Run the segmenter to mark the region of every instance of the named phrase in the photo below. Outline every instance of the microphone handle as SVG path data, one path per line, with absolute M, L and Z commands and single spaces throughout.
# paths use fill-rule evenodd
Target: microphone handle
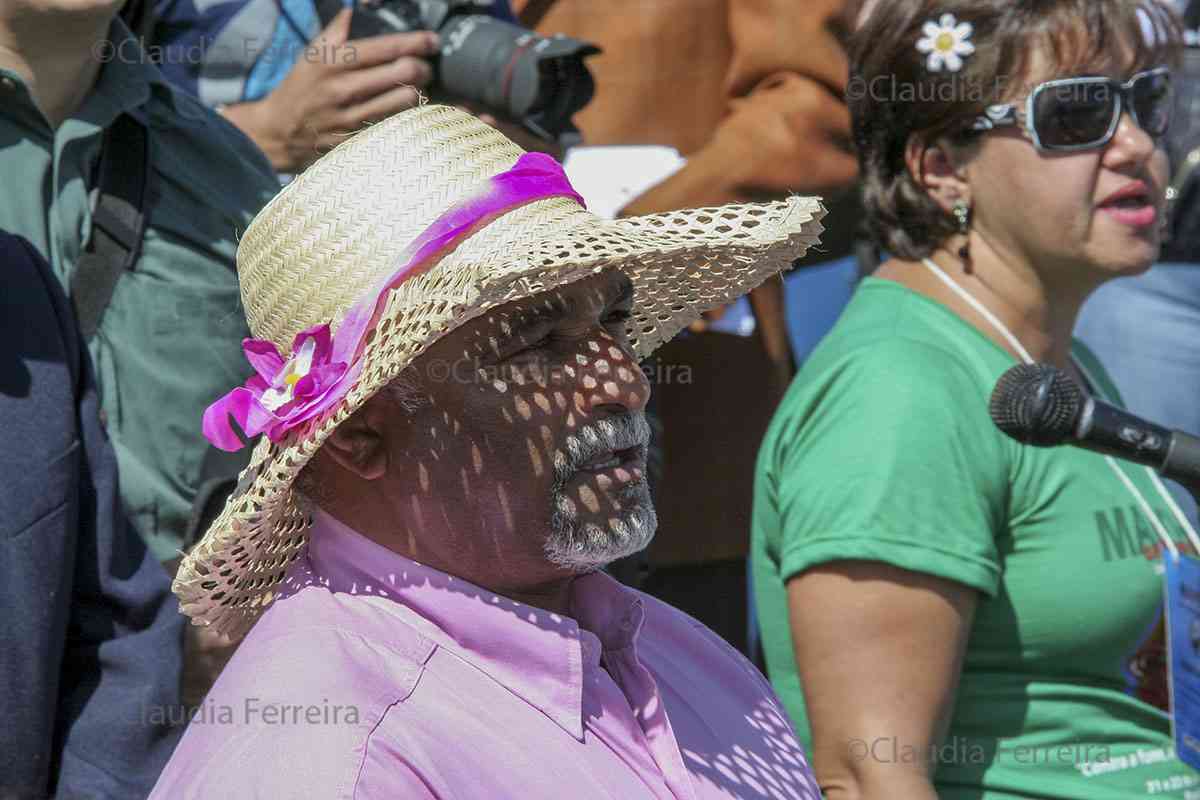
M 1136 462 L 1161 471 L 1168 459 L 1172 437 L 1171 430 L 1142 419 L 1129 412 L 1093 398 L 1087 398 L 1075 435 L 1077 442 L 1086 448 L 1122 459 Z
M 1088 449 L 1151 467 L 1163 476 L 1180 484 L 1190 491 L 1200 505 L 1200 437 L 1156 425 L 1122 409 L 1090 398 L 1086 401 L 1075 435 L 1076 442 Z
M 1162 475 L 1179 483 L 1189 490 L 1196 499 L 1198 505 L 1200 505 L 1200 437 L 1176 431 L 1173 433 L 1167 457 L 1161 470 Z

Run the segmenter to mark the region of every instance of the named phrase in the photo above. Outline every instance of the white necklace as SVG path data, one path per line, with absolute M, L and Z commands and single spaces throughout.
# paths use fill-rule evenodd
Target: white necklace
M 969 292 L 955 281 L 931 259 L 923 258 L 921 262 L 952 291 L 982 316 L 1008 343 L 1026 364 L 1034 364 L 1034 360 L 1016 337 L 995 314 Z M 1105 460 L 1121 482 L 1131 494 L 1172 557 L 1178 559 L 1179 553 L 1176 545 L 1142 493 L 1118 464 L 1115 458 L 1105 455 Z M 1152 483 L 1186 533 L 1195 551 L 1200 554 L 1200 537 L 1154 470 L 1146 467 Z M 1096 380 L 1082 364 L 1072 359 L 1074 364 L 1097 392 L 1103 391 Z

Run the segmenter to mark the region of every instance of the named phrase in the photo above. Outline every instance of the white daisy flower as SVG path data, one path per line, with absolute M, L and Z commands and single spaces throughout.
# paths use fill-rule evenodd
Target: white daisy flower
M 963 57 L 972 54 L 976 49 L 969 40 L 973 32 L 973 26 L 968 22 L 958 23 L 954 15 L 946 13 L 936 23 L 932 20 L 926 22 L 921 30 L 925 36 L 917 41 L 917 50 L 927 55 L 927 69 L 932 72 L 940 72 L 944 66 L 947 71 L 956 72 L 963 67 Z

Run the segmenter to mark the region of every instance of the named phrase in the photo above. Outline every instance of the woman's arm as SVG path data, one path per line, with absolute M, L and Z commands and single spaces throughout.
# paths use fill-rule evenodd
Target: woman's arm
M 936 800 L 929 755 L 943 737 L 954 700 L 966 642 L 977 600 L 976 590 L 956 582 L 875 562 L 841 561 L 809 568 L 787 583 L 791 632 L 813 737 L 811 762 L 826 800 Z

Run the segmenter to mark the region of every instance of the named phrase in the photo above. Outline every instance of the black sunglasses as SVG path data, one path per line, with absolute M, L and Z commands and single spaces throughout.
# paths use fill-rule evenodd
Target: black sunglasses
M 1123 113 L 1128 110 L 1139 127 L 1153 138 L 1163 137 L 1169 127 L 1173 106 L 1173 95 L 1169 68 L 1161 67 L 1138 73 L 1125 83 L 1106 77 L 1078 77 L 1053 80 L 1039 84 L 1025 100 L 1023 111 L 1018 102 L 988 106 L 984 115 L 976 118 L 971 126 L 972 131 L 985 131 L 1004 126 L 1020 125 L 1039 151 L 1077 151 L 1103 147 L 1112 139 Z

